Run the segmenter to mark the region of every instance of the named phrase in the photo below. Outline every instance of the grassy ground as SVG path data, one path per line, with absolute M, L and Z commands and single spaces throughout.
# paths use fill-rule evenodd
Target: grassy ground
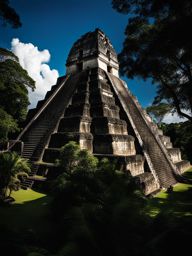
M 44 194 L 31 190 L 19 190 L 21 191 L 13 192 L 12 196 L 15 198 L 15 202 L 12 205 L 0 208 L 0 229 L 8 229 L 12 232 L 23 234 L 35 237 L 38 242 L 38 239 L 43 237 L 45 244 L 46 242 L 46 234 L 50 234 L 52 220 L 49 217 L 49 205 L 51 198 Z M 192 185 L 178 183 L 180 184 L 175 185 L 171 193 L 167 193 L 166 191 L 162 191 L 155 196 L 154 198 L 150 199 L 147 207 L 147 211 L 150 216 L 157 216 L 157 214 L 161 213 L 175 217 L 183 217 L 192 216 Z M 192 178 L 192 167 L 189 172 L 185 175 Z
M 21 232 L 25 233 L 27 232 L 33 234 L 37 237 L 49 230 L 50 226 L 48 215 L 49 217 L 49 202 L 52 199 L 44 194 L 28 189 L 30 190 L 20 190 L 16 192 L 13 192 L 12 197 L 16 200 L 12 205 L 8 206 L 1 207 L 0 212 L 0 227 L 4 228 L 9 229 L 13 232 Z
M 30 189 L 26 190 L 21 189 L 21 190 L 13 192 L 11 196 L 15 199 L 15 202 L 12 204 L 22 204 L 35 200 L 46 197 L 46 195 L 35 191 Z
M 165 191 L 162 191 L 157 194 L 154 198 L 150 199 L 148 209 L 150 215 L 152 216 L 156 216 L 160 212 L 164 214 L 170 214 L 177 217 L 192 216 L 192 184 L 184 184 L 178 183 L 173 187 L 173 191 L 169 193 Z M 192 178 L 192 168 L 190 168 L 185 174 L 186 177 L 191 178 Z

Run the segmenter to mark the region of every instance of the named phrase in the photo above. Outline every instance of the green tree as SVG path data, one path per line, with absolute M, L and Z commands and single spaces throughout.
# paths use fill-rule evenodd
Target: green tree
M 170 104 L 162 103 L 157 104 L 159 105 L 152 105 L 146 108 L 147 113 L 150 115 L 153 120 L 155 120 L 155 122 L 159 125 L 160 125 L 165 115 L 171 111 L 172 110 L 172 106 L 168 105 Z
M 2 21 L 3 25 L 10 24 L 13 28 L 17 28 L 21 26 L 22 25 L 18 14 L 16 12 L 10 5 L 9 0 L 0 0 L 0 17 Z
M 139 76 L 145 79 L 152 78 L 153 83 L 157 85 L 157 95 L 154 102 L 156 105 L 165 100 L 174 107 L 178 114 L 187 118 L 192 121 L 192 62 L 192 40 L 188 29 L 192 24 L 192 0 L 180 0 L 176 1 L 168 0 L 143 0 L 139 1 L 133 0 L 112 0 L 113 7 L 120 12 L 128 14 L 128 24 L 125 33 L 125 39 L 122 52 L 119 54 L 120 64 L 120 69 L 122 74 L 130 78 L 135 76 Z M 183 111 L 187 110 L 190 114 Z
M 60 153 L 60 157 L 57 161 L 57 163 L 61 168 L 63 173 L 63 171 L 64 171 L 68 173 L 72 172 L 75 166 L 76 167 L 78 163 L 78 156 L 80 151 L 80 147 L 79 146 L 76 142 L 72 141 L 66 144 L 66 145 L 62 147 Z
M 137 251 L 141 248 L 142 234 L 149 222 L 144 210 L 146 203 L 146 199 L 136 185 L 135 181 L 130 177 L 128 173 L 116 170 L 116 163 L 111 164 L 109 160 L 105 158 L 99 161 L 92 155 L 84 150 L 80 150 L 73 141 L 63 147 L 65 149 L 73 146 L 73 150 L 69 150 L 75 157 L 75 164 L 71 164 L 72 160 L 69 158 L 70 164 L 67 164 L 67 158 L 63 151 L 61 155 L 65 160 L 65 166 L 71 166 L 71 171 L 63 169 L 63 173 L 59 175 L 52 185 L 53 189 L 53 198 L 52 210 L 57 229 L 57 241 L 62 247 L 60 253 L 62 255 L 124 255 L 129 247 L 130 256 L 133 251 Z
M 0 108 L 0 142 L 3 142 L 7 140 L 8 136 L 9 133 L 13 133 L 18 130 L 18 126 L 16 122 L 11 115 L 7 114 L 7 112 Z
M 20 187 L 21 182 L 22 178 L 27 176 L 27 174 L 30 170 L 30 166 L 27 160 L 21 157 L 15 152 L 6 152 L 4 153 L 0 153 L 0 199 L 3 200 L 8 196 L 10 196 L 11 192 L 14 190 L 18 190 Z
M 18 58 L 14 54 L 7 50 L 0 48 L 0 90 L 0 106 L 2 119 L 0 119 L 0 133 L 2 137 L 0 139 L 6 138 L 9 132 L 13 132 L 17 127 L 17 123 L 20 124 L 25 119 L 27 112 L 27 108 L 29 104 L 28 97 L 28 92 L 27 88 L 29 87 L 35 90 L 35 83 L 32 78 L 29 77 L 26 70 L 23 69 L 18 62 Z

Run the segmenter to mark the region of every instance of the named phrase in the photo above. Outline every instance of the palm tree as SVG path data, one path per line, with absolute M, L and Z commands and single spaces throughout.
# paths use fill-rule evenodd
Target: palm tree
M 30 170 L 30 166 L 28 160 L 23 158 L 20 156 L 15 152 L 5 152 L 0 154 L 0 199 L 3 200 L 11 195 L 12 190 L 18 190 L 20 187 L 21 182 L 22 178 L 27 176 L 27 174 Z

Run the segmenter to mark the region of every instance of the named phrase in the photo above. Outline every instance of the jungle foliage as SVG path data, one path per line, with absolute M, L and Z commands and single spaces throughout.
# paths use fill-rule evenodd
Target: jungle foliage
M 10 197 L 12 191 L 15 190 L 19 190 L 20 188 L 22 178 L 26 177 L 28 172 L 30 171 L 30 166 L 27 160 L 18 155 L 16 152 L 3 152 L 5 153 L 0 153 L 0 200 L 4 201 L 5 199 Z
M 30 78 L 26 70 L 23 69 L 18 62 L 16 56 L 12 53 L 7 50 L 0 48 L 0 54 L 3 59 L 0 63 L 0 117 L 1 115 L 0 124 L 0 140 L 6 140 L 9 132 L 13 132 L 17 130 L 19 124 L 24 121 L 27 113 L 27 108 L 29 104 L 28 95 L 28 88 L 35 89 L 35 83 L 32 78 Z
M 192 25 L 192 0 L 179 0 L 175 1 L 169 0 L 143 0 L 139 1 L 135 0 L 112 0 L 113 8 L 124 14 L 128 14 L 128 23 L 125 32 L 125 39 L 121 53 L 119 55 L 121 74 L 131 78 L 137 76 L 146 79 L 151 78 L 153 83 L 157 86 L 157 95 L 153 104 L 158 104 L 164 101 L 172 105 L 178 114 L 192 121 L 192 39 L 188 30 Z
M 0 18 L 2 22 L 3 25 L 7 25 L 8 24 L 15 28 L 21 27 L 22 23 L 21 24 L 20 18 L 16 11 L 10 5 L 10 1 L 8 0 L 0 0 Z

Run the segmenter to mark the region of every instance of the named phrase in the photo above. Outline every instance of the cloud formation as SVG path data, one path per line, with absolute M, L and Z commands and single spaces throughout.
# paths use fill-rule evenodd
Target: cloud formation
M 29 91 L 29 100 L 31 104 L 29 107 L 31 108 L 34 107 L 39 100 L 43 99 L 47 91 L 50 90 L 51 86 L 55 84 L 57 79 L 59 75 L 57 70 L 53 69 L 51 70 L 48 64 L 44 64 L 49 62 L 51 56 L 48 50 L 45 50 L 47 49 L 41 51 L 35 46 L 31 43 L 23 43 L 17 38 L 13 38 L 11 43 L 12 51 L 19 59 L 20 64 L 28 73 L 34 80 L 36 83 L 36 88 L 34 92 L 32 92 L 30 88 Z

